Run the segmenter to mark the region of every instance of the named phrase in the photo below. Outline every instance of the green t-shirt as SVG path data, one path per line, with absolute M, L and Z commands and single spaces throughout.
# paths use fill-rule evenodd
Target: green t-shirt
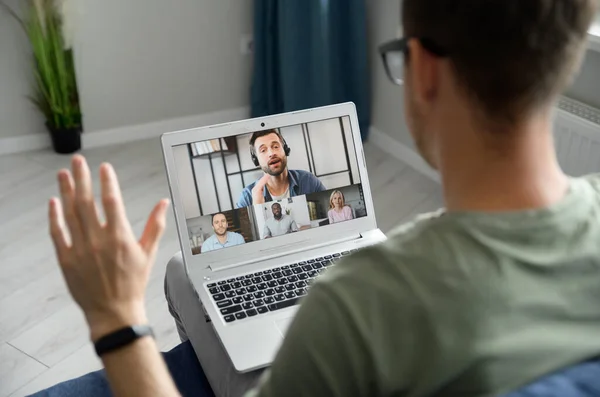
M 480 396 L 506 393 L 553 371 L 600 354 L 600 178 L 572 179 L 570 191 L 562 201 L 548 209 L 505 213 L 439 213 L 423 217 L 393 233 L 385 243 L 362 251 L 336 265 L 316 282 L 300 307 L 271 369 L 265 373 L 257 390 L 248 394 L 252 396 Z

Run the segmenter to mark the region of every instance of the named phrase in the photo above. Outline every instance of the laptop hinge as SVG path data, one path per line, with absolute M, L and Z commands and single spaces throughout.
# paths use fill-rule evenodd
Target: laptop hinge
M 297 253 L 333 245 L 362 238 L 362 234 L 358 233 L 357 234 L 349 236 L 336 240 L 329 240 L 326 242 L 306 247 L 306 246 L 298 248 L 282 251 L 281 246 L 260 251 L 260 258 L 256 258 L 223 266 L 219 266 L 215 264 L 208 265 L 211 271 L 220 271 L 251 264 L 289 255 Z M 294 246 L 302 243 L 298 242 L 293 244 Z

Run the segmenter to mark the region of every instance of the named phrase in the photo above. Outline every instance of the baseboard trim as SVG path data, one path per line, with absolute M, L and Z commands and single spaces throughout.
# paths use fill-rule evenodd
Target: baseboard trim
M 82 148 L 86 149 L 141 140 L 160 136 L 164 133 L 174 131 L 205 126 L 225 122 L 239 120 L 249 117 L 250 112 L 248 107 L 236 108 L 196 115 L 136 125 L 127 126 L 92 132 L 83 132 L 82 137 Z M 0 155 L 18 153 L 49 148 L 52 146 L 48 133 L 39 133 L 15 137 L 0 138 Z
M 423 174 L 433 180 L 439 183 L 440 179 L 439 174 L 435 171 L 412 149 L 393 138 L 375 127 L 371 127 L 370 132 L 369 141 L 376 145 L 379 148 L 395 157 L 417 171 Z
M 46 148 L 51 147 L 51 141 L 48 133 L 38 133 L 36 134 L 30 134 L 22 136 L 0 138 L 0 155 L 11 154 L 43 149 Z

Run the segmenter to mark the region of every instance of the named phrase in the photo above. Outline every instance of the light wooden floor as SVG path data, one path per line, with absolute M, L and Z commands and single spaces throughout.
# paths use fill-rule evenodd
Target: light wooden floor
M 58 156 L 48 150 L 16 155 L 0 156 L 0 396 L 24 396 L 57 383 L 100 368 L 100 364 L 89 341 L 83 316 L 70 297 L 62 280 L 47 231 L 46 210 L 48 198 L 57 194 L 55 174 L 58 169 L 68 166 L 69 157 Z M 150 209 L 161 197 L 169 197 L 158 138 L 127 144 L 82 151 L 91 165 L 96 181 L 98 167 L 102 161 L 109 161 L 114 165 L 119 176 L 129 216 L 136 232 L 140 233 Z M 438 185 L 374 146 L 366 144 L 366 154 L 378 222 L 383 232 L 419 213 L 433 210 L 441 207 L 441 193 Z M 161 350 L 167 350 L 175 346 L 179 341 L 165 302 L 162 285 L 166 262 L 179 248 L 174 222 L 170 211 L 167 230 L 163 239 L 147 293 L 147 308 Z

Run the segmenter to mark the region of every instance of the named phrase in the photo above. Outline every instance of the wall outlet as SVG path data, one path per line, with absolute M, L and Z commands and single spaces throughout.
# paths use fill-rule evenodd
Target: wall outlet
M 254 50 L 254 42 L 253 35 L 251 34 L 244 34 L 246 35 L 242 35 L 240 43 L 240 50 L 243 55 L 248 55 L 253 54 Z

